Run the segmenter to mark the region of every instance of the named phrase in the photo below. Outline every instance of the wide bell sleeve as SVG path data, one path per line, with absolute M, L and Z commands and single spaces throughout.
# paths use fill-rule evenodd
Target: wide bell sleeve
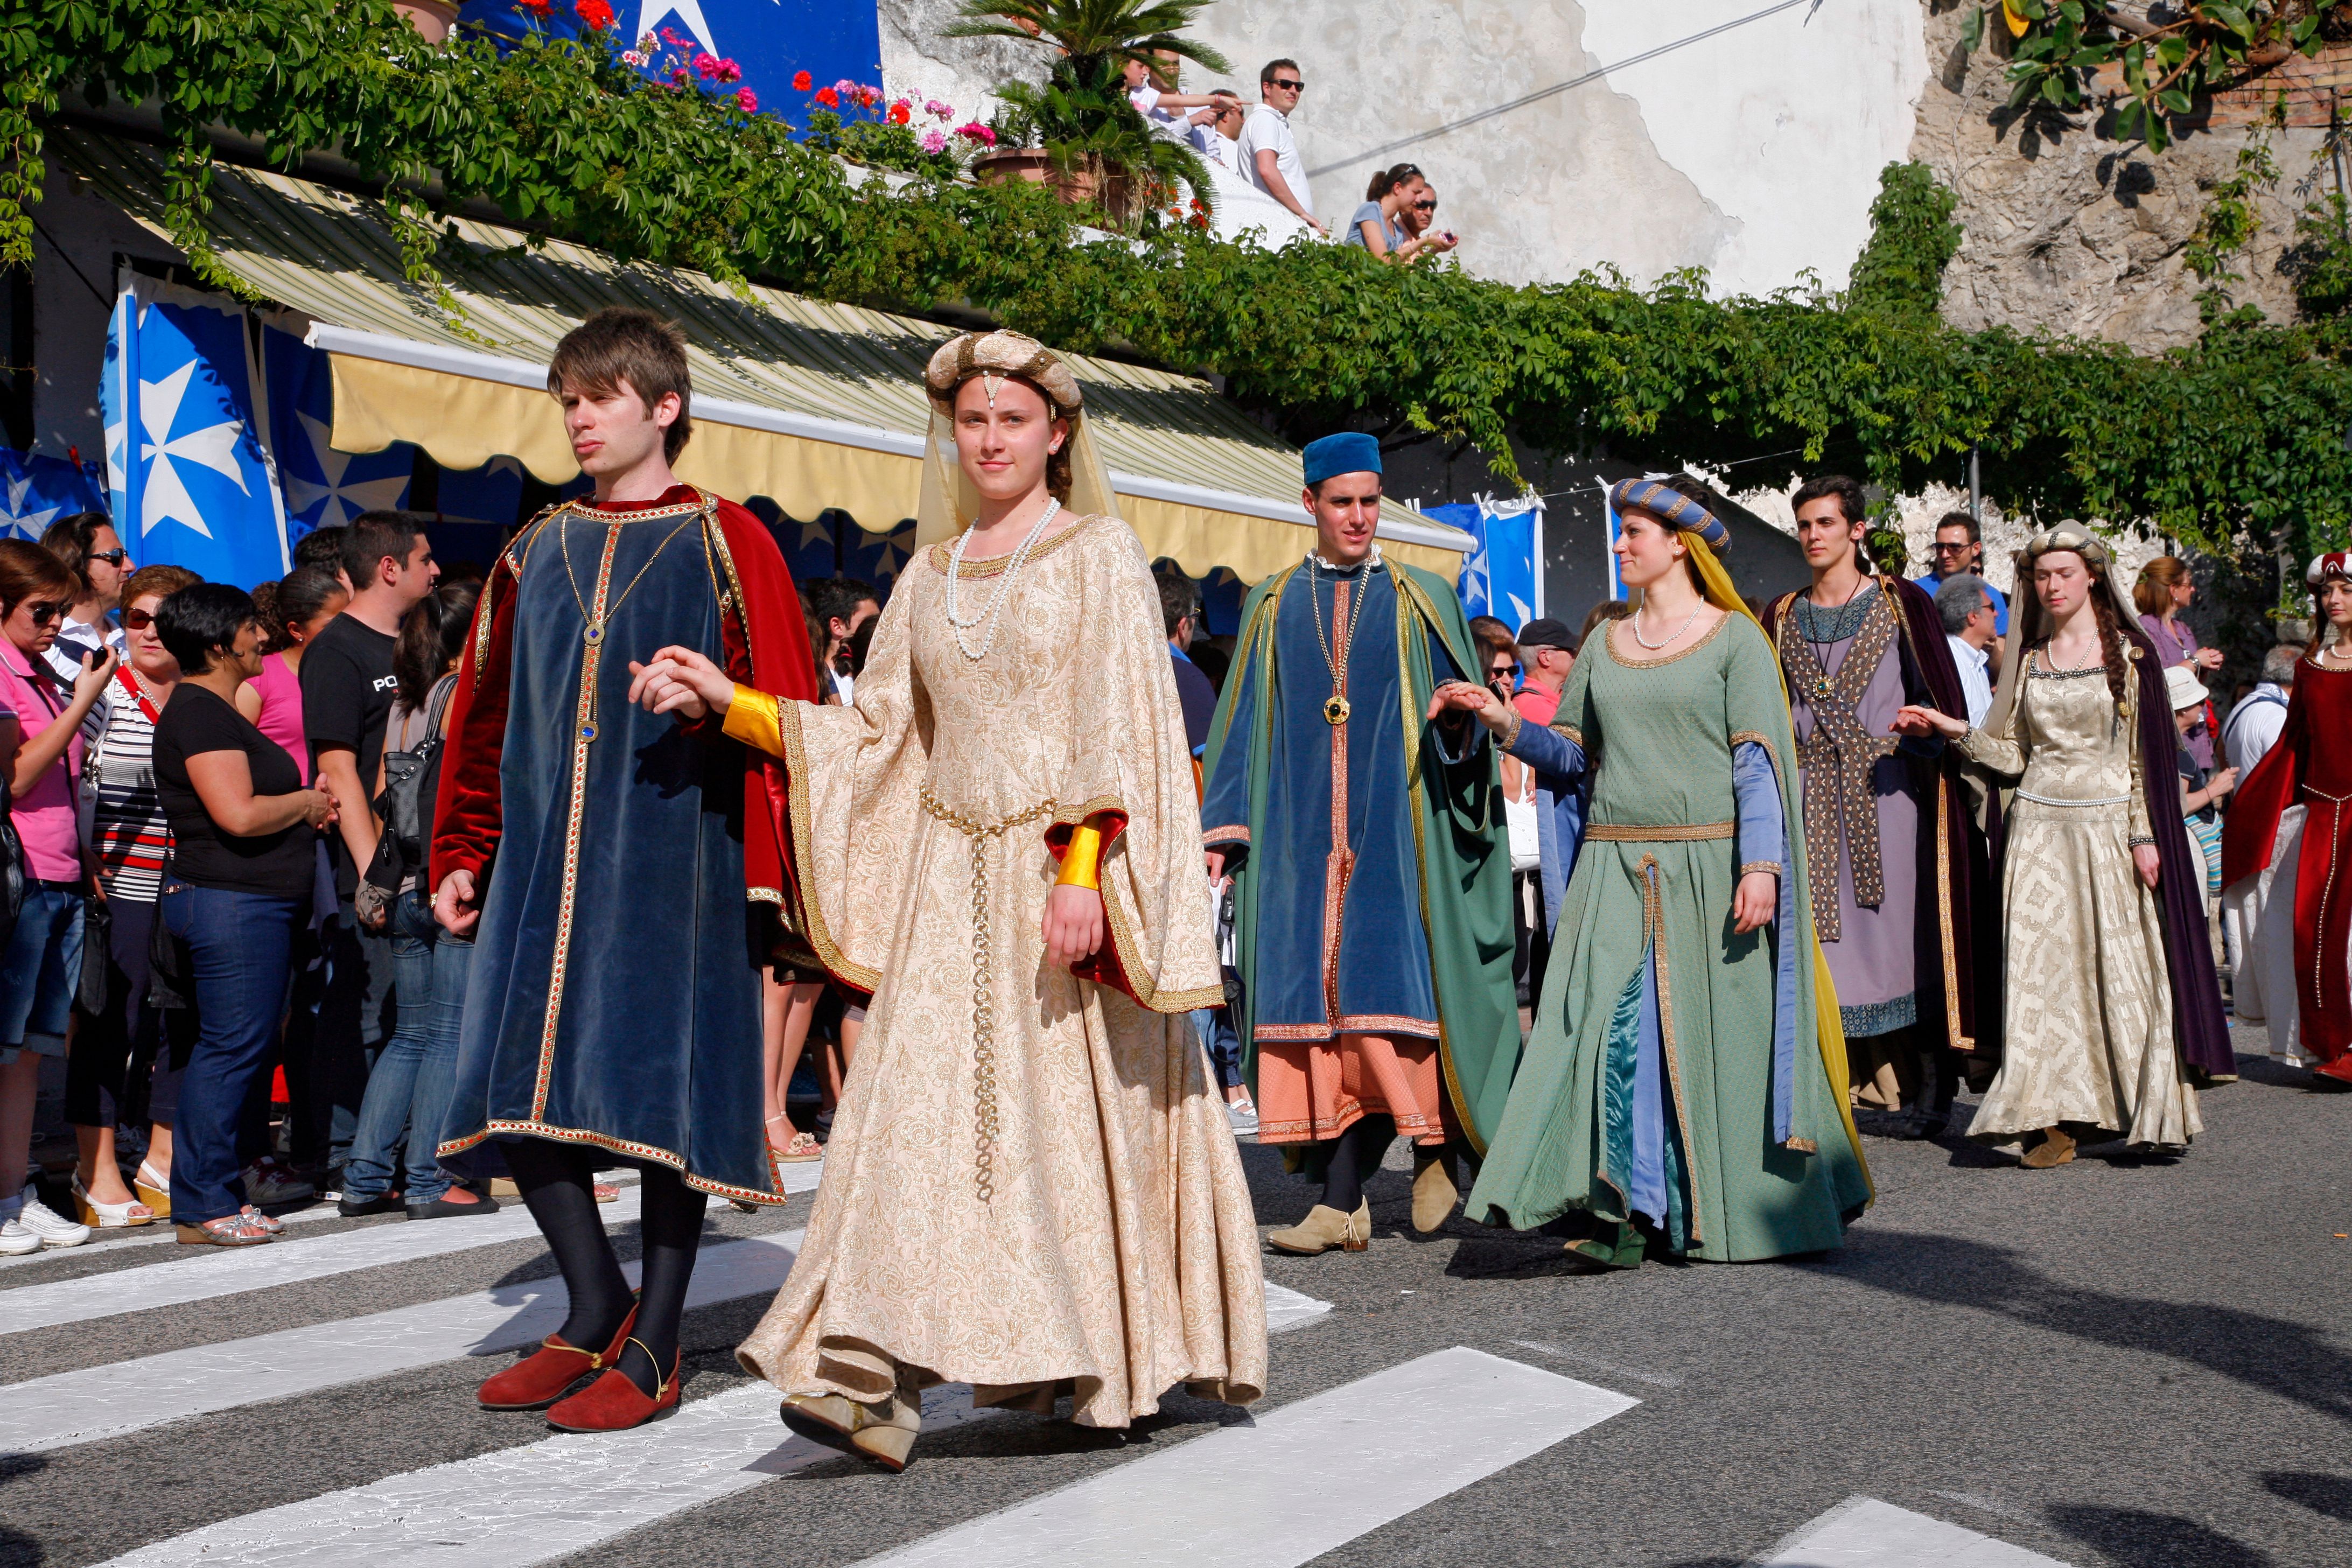
M 2026 698 L 2025 680 L 2032 678 L 2029 670 L 2021 680 L 2009 709 L 1994 728 L 1972 727 L 1954 744 L 1967 761 L 2003 780 L 2012 783 L 2023 774 L 2027 760 L 2021 739 L 2021 715 Z
M 825 706 L 739 687 L 724 722 L 727 734 L 782 760 L 793 879 L 804 937 L 831 973 L 868 993 L 877 986 L 889 952 L 902 897 L 913 876 L 922 784 L 929 770 L 927 701 L 914 678 L 909 645 L 912 593 L 900 589 L 881 612 L 852 706 Z
M 1071 709 L 1083 721 L 1073 725 L 1045 842 L 1058 861 L 1081 824 L 1100 832 L 1097 885 L 1104 905 L 1108 938 L 1094 956 L 1072 967 L 1077 975 L 1120 990 L 1144 1007 L 1161 1013 L 1187 1012 L 1223 1002 L 1190 748 L 1165 637 L 1158 592 L 1141 544 L 1125 526 L 1094 524 L 1076 545 L 1081 576 L 1078 623 L 1068 629 L 1070 645 L 1084 652 L 1071 661 Z

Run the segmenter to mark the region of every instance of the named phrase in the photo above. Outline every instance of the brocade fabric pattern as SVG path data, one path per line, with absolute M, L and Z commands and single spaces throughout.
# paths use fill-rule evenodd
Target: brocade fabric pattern
M 944 545 L 910 562 L 884 611 L 851 708 L 781 705 L 797 870 L 809 937 L 831 969 L 876 987 L 827 1150 L 825 1173 L 793 1273 L 738 1359 L 782 1390 L 881 1398 L 893 1363 L 919 1368 L 925 1382 L 971 1382 L 982 1404 L 1068 1391 L 1079 1424 L 1125 1427 L 1177 1383 L 1237 1404 L 1258 1397 L 1267 1372 L 1259 1235 L 1233 1134 L 1185 1011 L 1221 999 L 1188 743 L 1149 567 L 1137 537 L 1114 517 L 1086 517 L 1042 543 L 1011 590 L 986 657 L 967 659 L 947 618 Z M 1046 963 L 1040 922 L 1057 873 L 1048 835 L 1101 811 L 1125 816 L 1099 867 L 1112 948 L 1133 995 Z M 975 924 L 988 928 L 995 1117 L 989 1196 L 976 1184 Z M 1051 808 L 978 841 L 989 892 L 975 909 L 973 837 L 920 805 L 923 792 L 964 822 L 992 826 Z M 998 587 L 1002 561 L 965 564 L 965 613 Z
M 2038 653 L 2001 734 L 1972 730 L 1960 743 L 1969 760 L 2019 783 L 2008 821 L 2003 876 L 2006 1048 L 2001 1067 L 1969 1125 L 1969 1137 L 2004 1144 L 2053 1124 L 2095 1128 L 2136 1145 L 2183 1147 L 2201 1127 L 2196 1099 L 2178 1059 L 2159 904 L 2137 877 L 2128 840 L 2148 833 L 2135 717 L 2120 716 L 2102 673 L 2042 672 Z

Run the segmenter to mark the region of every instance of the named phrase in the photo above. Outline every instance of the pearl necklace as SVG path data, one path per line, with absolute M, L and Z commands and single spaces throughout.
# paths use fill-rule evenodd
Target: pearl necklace
M 1641 626 L 1641 613 L 1637 611 L 1632 618 L 1632 631 L 1638 645 L 1650 651 L 1657 651 L 1671 646 L 1686 632 L 1695 622 L 1697 615 L 1705 606 L 1706 601 L 1702 598 L 1679 627 L 1666 638 L 1654 643 L 1643 637 Z
M 984 658 L 992 647 L 999 622 L 998 614 L 1039 538 L 1061 508 L 1059 500 L 1051 500 L 1040 518 L 1012 555 L 996 587 L 984 605 L 969 616 L 961 613 L 959 587 L 965 550 L 971 534 L 970 528 L 959 536 L 951 552 L 948 579 L 946 612 L 958 646 L 968 659 L 976 662 Z M 965 634 L 975 626 L 984 627 L 977 650 Z

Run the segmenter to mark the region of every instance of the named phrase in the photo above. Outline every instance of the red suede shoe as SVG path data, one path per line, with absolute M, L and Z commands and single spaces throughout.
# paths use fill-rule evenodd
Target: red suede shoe
M 560 1431 L 584 1433 L 623 1431 L 645 1424 L 677 1405 L 679 1394 L 678 1369 L 682 1360 L 682 1351 L 674 1358 L 672 1373 L 649 1398 L 615 1366 L 578 1394 L 554 1405 L 547 1414 L 549 1424 Z
M 557 1334 L 549 1334 L 534 1354 L 486 1380 L 477 1396 L 482 1408 L 503 1411 L 528 1411 L 546 1408 L 562 1397 L 566 1390 L 590 1373 L 613 1368 L 632 1331 L 637 1309 L 635 1303 L 608 1346 L 600 1353 L 569 1344 Z

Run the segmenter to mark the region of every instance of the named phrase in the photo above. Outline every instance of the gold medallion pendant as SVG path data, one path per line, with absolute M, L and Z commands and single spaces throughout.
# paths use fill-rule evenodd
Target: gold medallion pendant
M 1323 711 L 1328 723 L 1336 726 L 1345 722 L 1349 718 L 1350 707 L 1348 699 L 1335 692 L 1326 702 Z

